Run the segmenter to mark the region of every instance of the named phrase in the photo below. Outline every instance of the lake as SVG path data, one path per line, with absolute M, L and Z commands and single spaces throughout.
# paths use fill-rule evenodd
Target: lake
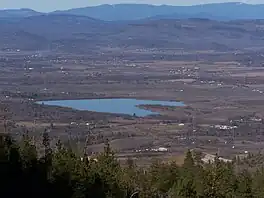
M 153 105 L 174 106 L 184 106 L 184 103 L 180 102 L 168 101 L 160 101 L 148 100 L 126 99 L 87 99 L 83 100 L 64 100 L 44 101 L 40 101 L 36 103 L 41 104 L 54 106 L 67 107 L 72 108 L 78 110 L 84 110 L 96 112 L 106 113 L 123 114 L 134 115 L 142 117 L 150 115 L 157 115 L 158 113 L 136 107 L 139 105 Z

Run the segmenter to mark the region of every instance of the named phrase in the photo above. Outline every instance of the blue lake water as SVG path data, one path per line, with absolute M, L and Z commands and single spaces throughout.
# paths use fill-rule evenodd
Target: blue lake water
M 159 101 L 147 100 L 127 99 L 87 99 L 83 100 L 65 100 L 43 101 L 36 102 L 39 104 L 50 105 L 54 106 L 67 107 L 72 108 L 78 110 L 85 110 L 89 111 L 106 113 L 123 114 L 135 115 L 138 116 L 143 117 L 145 116 L 158 114 L 158 113 L 139 108 L 138 105 L 153 105 L 174 106 L 184 106 L 184 103 L 180 102 L 168 101 Z

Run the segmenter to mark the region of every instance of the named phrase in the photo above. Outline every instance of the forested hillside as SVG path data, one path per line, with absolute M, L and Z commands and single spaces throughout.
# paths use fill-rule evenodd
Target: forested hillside
M 56 197 L 69 198 L 78 197 L 115 198 L 138 197 L 147 198 L 184 197 L 214 198 L 237 197 L 242 198 L 255 197 L 257 198 L 264 197 L 264 169 L 260 169 L 253 172 L 242 170 L 237 171 L 235 163 L 227 164 L 216 159 L 215 164 L 203 164 L 199 153 L 195 153 L 187 152 L 183 166 L 179 167 L 174 163 L 169 163 L 153 162 L 152 166 L 148 168 L 141 168 L 136 166 L 132 160 L 127 160 L 127 166 L 120 166 L 108 143 L 106 143 L 104 152 L 90 159 L 85 153 L 82 157 L 76 155 L 70 148 L 66 148 L 58 141 L 56 149 L 52 150 L 50 147 L 48 134 L 44 133 L 43 138 L 43 143 L 44 153 L 42 157 L 38 157 L 36 147 L 27 135 L 23 135 L 22 142 L 16 143 L 8 136 L 1 136 L 0 148 L 1 192 L 1 197 Z

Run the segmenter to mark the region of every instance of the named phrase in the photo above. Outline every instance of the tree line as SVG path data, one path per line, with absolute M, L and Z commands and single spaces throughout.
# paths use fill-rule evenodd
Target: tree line
M 1 184 L 0 196 L 4 198 L 7 197 L 31 197 L 46 198 L 50 197 L 63 198 L 174 198 L 260 198 L 264 197 L 264 168 L 259 168 L 253 171 L 243 170 L 237 170 L 235 163 L 228 163 L 222 162 L 216 157 L 214 163 L 204 164 L 201 159 L 201 154 L 188 151 L 182 166 L 178 166 L 176 162 L 164 163 L 156 161 L 149 167 L 138 167 L 132 159 L 128 159 L 125 166 L 121 166 L 107 141 L 103 152 L 91 158 L 85 154 L 79 156 L 70 148 L 66 147 L 58 140 L 56 148 L 51 149 L 48 133 L 44 133 L 42 143 L 44 152 L 40 154 L 28 135 L 24 135 L 21 141 L 17 142 L 13 140 L 10 136 L 4 135 L 0 135 L 0 180 Z

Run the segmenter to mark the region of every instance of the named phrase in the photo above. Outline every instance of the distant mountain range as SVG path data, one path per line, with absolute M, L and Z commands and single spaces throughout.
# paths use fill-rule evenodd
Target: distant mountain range
M 254 5 L 235 2 L 236 3 L 222 3 L 208 4 L 188 6 L 177 6 L 163 5 L 159 6 L 143 4 L 127 4 L 105 5 L 96 6 L 92 7 L 78 8 L 67 10 L 57 11 L 49 13 L 41 13 L 30 9 L 8 10 L 0 10 L 0 18 L 17 18 L 35 16 L 39 15 L 54 14 L 60 14 L 85 16 L 98 19 L 107 21 L 134 20 L 144 19 L 149 18 L 160 19 L 174 19 L 197 18 L 203 18 L 215 20 L 222 20 L 253 19 L 264 19 L 264 4 L 260 5 Z
M 29 9 L 6 9 L 4 10 L 0 10 L 0 18 L 15 18 L 26 17 L 35 16 L 43 14 L 44 13 L 37 12 L 33 10 Z
M 113 6 L 106 5 L 46 13 L 40 13 L 30 9 L 10 10 L 4 10 L 0 11 L 0 51 L 36 51 L 40 50 L 49 51 L 90 54 L 93 53 L 97 55 L 103 49 L 121 48 L 125 49 L 129 48 L 134 50 L 159 49 L 165 48 L 191 50 L 212 50 L 224 52 L 242 49 L 261 48 L 264 46 L 264 11 L 264 5 L 251 5 L 235 3 L 223 3 L 181 7 L 177 6 L 161 6 L 130 4 L 121 4 Z
M 155 19 L 155 17 L 140 20 L 130 21 L 105 21 L 85 16 L 81 16 L 69 14 L 47 14 L 45 15 L 33 16 L 12 20 L 0 19 L 0 51 L 13 51 L 18 49 L 22 51 L 35 51 L 41 50 L 56 51 L 74 53 L 97 53 L 103 49 L 121 48 L 140 49 L 159 49 L 166 48 L 192 50 L 206 50 L 227 51 L 237 49 L 264 47 L 264 20 L 251 20 L 221 21 L 194 18 L 192 19 L 167 19 L 160 16 Z

